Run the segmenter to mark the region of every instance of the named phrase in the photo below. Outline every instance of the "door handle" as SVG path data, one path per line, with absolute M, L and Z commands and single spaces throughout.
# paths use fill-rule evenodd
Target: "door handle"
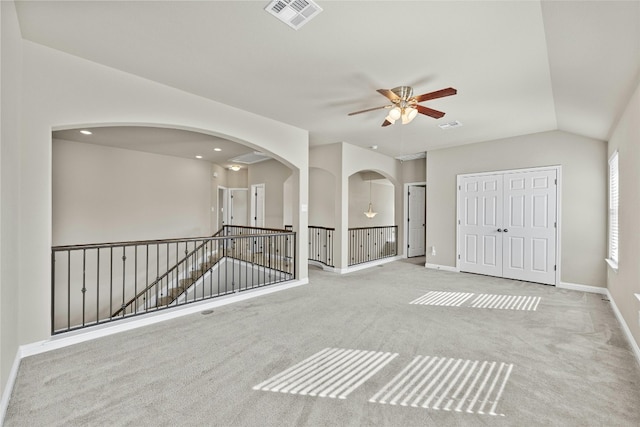
M 497 232 L 502 232 L 503 230 L 499 228 L 498 230 L 497 228 Z
M 507 231 L 508 233 L 508 229 L 504 229 L 505 234 Z

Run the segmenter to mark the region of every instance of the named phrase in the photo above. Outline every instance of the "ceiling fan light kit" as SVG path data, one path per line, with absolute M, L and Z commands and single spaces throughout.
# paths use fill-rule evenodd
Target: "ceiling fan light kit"
M 392 89 L 378 89 L 377 91 L 391 101 L 391 104 L 354 112 L 348 114 L 349 116 L 371 111 L 382 109 L 390 109 L 382 125 L 384 127 L 393 124 L 400 119 L 402 124 L 408 124 L 420 113 L 438 119 L 443 117 L 446 113 L 419 105 L 420 102 L 453 95 L 457 93 L 456 89 L 450 87 L 416 96 L 413 96 L 413 88 L 406 86 L 400 86 Z

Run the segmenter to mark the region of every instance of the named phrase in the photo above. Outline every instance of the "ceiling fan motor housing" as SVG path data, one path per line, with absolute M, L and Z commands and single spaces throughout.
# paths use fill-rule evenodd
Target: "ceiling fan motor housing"
M 412 87 L 406 86 L 400 86 L 392 89 L 390 90 L 396 95 L 403 100 L 407 100 L 413 96 L 413 91 Z

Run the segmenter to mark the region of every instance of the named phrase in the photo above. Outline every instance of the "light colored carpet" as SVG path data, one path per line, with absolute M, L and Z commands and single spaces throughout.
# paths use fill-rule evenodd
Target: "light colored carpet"
M 310 268 L 310 284 L 219 308 L 212 313 L 192 315 L 23 359 L 5 421 L 6 426 L 405 426 L 548 425 L 579 426 L 640 426 L 640 370 L 609 304 L 602 296 L 495 278 L 431 270 L 406 262 L 396 262 L 341 276 Z M 329 361 L 326 369 L 312 370 L 308 382 L 297 382 L 295 394 L 253 388 L 294 371 L 323 352 L 341 352 L 368 374 L 344 373 L 338 378 L 345 383 L 356 377 L 365 380 L 352 390 L 342 387 L 333 399 L 320 378 L 342 361 Z M 541 297 L 535 311 L 409 304 L 430 291 Z M 475 361 L 487 361 L 511 370 L 488 378 L 485 389 L 496 383 L 482 411 L 478 403 L 471 412 L 448 410 L 473 399 L 475 388 L 465 397 L 466 384 L 456 396 L 455 389 Z M 456 371 L 439 370 L 430 378 L 404 371 L 415 360 L 452 365 L 461 361 Z M 421 381 L 427 386 L 438 377 L 421 402 L 429 397 L 426 408 L 379 403 L 389 388 L 398 387 L 388 396 L 409 402 L 420 394 Z M 317 394 L 312 396 L 311 381 L 318 381 Z M 375 362 L 383 366 L 371 375 Z M 371 366 L 361 361 L 371 356 Z M 487 412 L 494 406 L 495 416 Z

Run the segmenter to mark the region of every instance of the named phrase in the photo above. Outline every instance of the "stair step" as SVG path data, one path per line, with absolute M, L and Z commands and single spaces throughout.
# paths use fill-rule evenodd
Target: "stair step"
M 176 299 L 169 296 L 161 296 L 163 297 L 159 297 L 156 304 L 157 307 L 168 305 Z
M 195 279 L 191 278 L 187 278 L 183 279 L 180 279 L 179 282 L 179 287 L 186 288 L 187 288 L 192 285 L 195 281 Z

